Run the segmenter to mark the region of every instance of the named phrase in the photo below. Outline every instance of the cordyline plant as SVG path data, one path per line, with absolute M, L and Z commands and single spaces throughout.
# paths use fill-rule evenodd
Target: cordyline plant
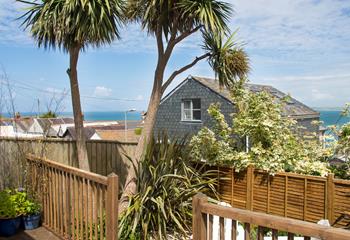
M 167 233 L 185 235 L 190 231 L 192 212 L 192 196 L 199 192 L 205 193 L 212 196 L 217 196 L 215 188 L 217 171 L 206 171 L 200 167 L 193 166 L 188 157 L 185 140 L 170 141 L 165 133 L 156 139 L 152 138 L 147 145 L 144 158 L 143 159 L 135 169 L 137 181 L 137 193 L 129 198 L 129 206 L 122 216 L 120 223 L 120 239 L 167 239 Z
M 137 146 L 133 160 L 136 166 L 138 166 L 137 162 L 141 160 L 145 149 L 145 145 L 152 137 L 152 133 L 156 118 L 157 111 L 163 94 L 167 88 L 178 75 L 191 68 L 199 62 L 206 59 L 216 74 L 220 85 L 230 85 L 247 74 L 249 70 L 248 58 L 246 54 L 242 49 L 234 40 L 234 35 L 231 35 L 227 24 L 228 24 L 232 11 L 231 5 L 225 2 L 217 0 L 171 0 L 167 1 L 161 0 L 128 0 L 127 15 L 130 21 L 140 23 L 143 29 L 151 35 L 155 37 L 157 45 L 157 63 L 154 74 L 152 91 L 147 111 L 147 115 L 141 136 Z M 167 76 L 165 76 L 165 70 L 175 47 L 186 39 L 197 33 L 201 35 L 203 42 L 202 46 L 203 54 L 197 57 L 191 62 L 181 67 Z M 121 200 L 121 209 L 126 208 L 127 197 L 136 193 L 136 183 L 135 172 L 129 170 L 125 186 L 125 190 Z
M 263 91 L 258 93 L 254 93 L 245 89 L 242 81 L 236 88 L 232 88 L 232 97 L 235 107 L 236 112 L 232 117 L 232 127 L 227 123 L 217 104 L 213 104 L 209 107 L 208 111 L 212 118 L 214 123 L 212 128 L 204 128 L 195 136 L 191 140 L 191 154 L 194 159 L 201 160 L 205 159 L 208 163 L 215 164 L 221 164 L 233 166 L 238 171 L 250 165 L 254 165 L 256 168 L 268 171 L 272 174 L 283 171 L 326 176 L 328 171 L 325 161 L 331 152 L 327 149 L 323 149 L 321 144 L 317 141 L 316 137 L 304 139 L 298 135 L 298 127 L 296 121 L 286 116 L 283 116 L 282 111 L 284 102 L 278 102 L 270 93 Z M 247 138 L 249 142 L 249 148 L 246 143 Z
M 114 39 L 119 38 L 118 27 L 123 16 L 123 0 L 41 0 L 35 1 L 16 0 L 22 3 L 29 5 L 27 12 L 22 16 L 24 28 L 29 28 L 32 36 L 37 43 L 39 47 L 53 49 L 58 48 L 69 53 L 70 61 L 70 65 L 67 71 L 70 81 L 72 102 L 76 134 L 77 155 L 80 169 L 89 170 L 88 158 L 83 123 L 83 118 L 81 106 L 77 72 L 77 68 L 79 53 L 84 50 L 89 46 L 98 47 L 105 44 L 110 44 Z

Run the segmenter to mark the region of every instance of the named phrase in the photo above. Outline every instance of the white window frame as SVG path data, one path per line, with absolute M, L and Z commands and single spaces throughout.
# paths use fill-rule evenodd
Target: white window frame
M 197 100 L 197 99 L 182 99 L 181 106 L 181 121 L 188 122 L 200 122 L 203 120 L 199 119 L 194 119 L 193 116 L 193 112 L 196 111 L 200 111 L 200 115 L 201 113 L 201 108 L 197 109 L 194 109 L 193 106 L 193 100 Z M 185 110 L 190 110 L 191 116 L 190 114 L 190 119 L 186 119 L 185 116 Z M 190 102 L 190 108 L 185 109 L 185 102 Z M 202 99 L 198 99 L 200 102 L 201 100 Z M 202 118 L 201 114 L 200 117 L 201 118 Z

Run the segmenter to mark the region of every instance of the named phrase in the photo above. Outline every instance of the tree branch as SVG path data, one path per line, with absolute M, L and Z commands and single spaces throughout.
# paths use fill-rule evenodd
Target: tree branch
M 162 28 L 161 28 L 159 23 L 158 22 L 156 32 L 156 36 L 158 52 L 158 59 L 162 58 L 164 54 L 163 38 L 162 35 Z
M 180 42 L 187 37 L 191 35 L 199 30 L 204 26 L 200 25 L 190 30 L 183 33 L 176 38 L 175 38 L 174 42 L 175 42 L 174 46 L 175 45 Z
M 168 86 L 169 86 L 176 76 L 189 69 L 199 62 L 200 61 L 210 56 L 210 53 L 207 53 L 200 56 L 201 57 L 196 57 L 192 62 L 185 66 L 173 72 L 172 74 L 163 85 L 162 88 L 162 93 L 164 93 L 164 92 Z
M 177 37 L 176 38 L 177 23 L 175 23 L 172 30 L 170 40 L 169 38 L 168 44 L 164 53 L 165 57 L 168 59 L 170 56 L 172 51 L 176 44 L 177 44 L 187 37 L 196 32 L 203 26 L 201 25 L 196 27 L 183 33 Z M 180 21 L 175 21 L 178 22 Z

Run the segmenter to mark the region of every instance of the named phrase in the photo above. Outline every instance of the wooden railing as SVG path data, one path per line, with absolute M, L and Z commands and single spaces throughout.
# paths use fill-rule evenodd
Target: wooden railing
M 43 215 L 43 225 L 64 239 L 77 239 L 81 240 L 90 239 L 96 239 L 117 240 L 118 228 L 118 176 L 112 173 L 107 177 L 78 169 L 45 159 L 37 158 L 33 156 L 27 156 L 28 170 L 28 175 L 33 191 L 39 194 L 42 201 Z
M 220 239 L 225 239 L 225 224 L 224 219 L 232 219 L 231 234 L 231 239 L 235 240 L 237 236 L 237 224 L 238 222 L 244 226 L 244 239 L 247 240 L 254 239 L 263 240 L 267 231 L 267 230 L 271 230 L 272 240 L 278 240 L 278 231 L 288 232 L 288 240 L 294 239 L 295 235 L 303 236 L 305 240 L 308 240 L 312 237 L 324 240 L 350 240 L 350 231 L 342 229 L 324 226 L 299 220 L 298 220 L 271 215 L 240 209 L 222 206 L 208 202 L 208 198 L 202 194 L 197 194 L 193 199 L 193 240 L 209 240 L 213 238 L 213 216 L 219 216 L 219 221 L 220 229 L 219 234 Z M 256 233 L 253 239 L 252 232 Z

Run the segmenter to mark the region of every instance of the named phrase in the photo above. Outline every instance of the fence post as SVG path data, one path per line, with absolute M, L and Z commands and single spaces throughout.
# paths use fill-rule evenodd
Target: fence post
M 111 173 L 108 177 L 107 184 L 107 189 L 106 210 L 106 240 L 117 240 L 118 238 L 118 193 L 119 189 L 118 177 L 115 173 Z
M 192 225 L 193 240 L 203 240 L 207 239 L 206 232 L 207 234 L 206 223 L 206 213 L 203 217 L 201 210 L 201 204 L 202 204 L 208 201 L 206 196 L 202 193 L 198 193 L 193 197 L 192 202 L 192 221 L 193 227 Z
M 333 173 L 329 173 L 327 179 L 327 190 L 326 194 L 327 198 L 327 202 L 326 217 L 329 221 L 331 225 L 333 224 L 334 220 L 334 210 L 333 212 L 334 204 L 334 175 Z
M 251 165 L 249 165 L 247 169 L 247 186 L 246 205 L 246 209 L 251 210 L 253 210 L 253 196 L 254 178 L 254 167 Z

